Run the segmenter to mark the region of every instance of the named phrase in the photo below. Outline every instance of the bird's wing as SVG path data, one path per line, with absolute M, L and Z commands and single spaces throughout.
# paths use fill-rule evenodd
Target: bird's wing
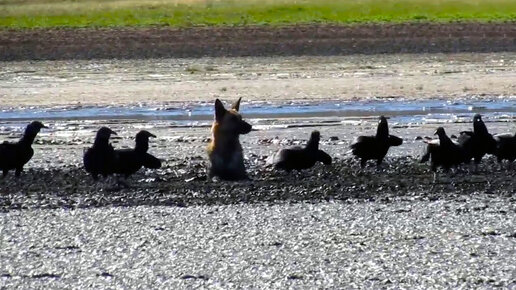
M 389 135 L 388 140 L 390 146 L 399 146 L 403 143 L 403 139 L 393 135 Z
M 153 169 L 157 169 L 161 168 L 161 164 L 162 166 L 161 160 L 152 155 L 146 152 L 142 159 L 143 166 L 146 168 Z
M 358 147 L 359 147 L 365 143 L 374 142 L 376 138 L 374 137 L 376 136 L 360 136 L 356 137 L 350 146 L 350 148 L 355 149 Z
M 465 131 L 461 132 L 456 142 L 463 145 L 472 140 L 472 139 L 475 135 L 470 131 Z M 455 142 L 455 141 L 456 140 L 452 141 Z
M 317 160 L 321 162 L 326 165 L 330 165 L 332 163 L 332 159 L 330 155 L 329 155 L 325 152 L 321 150 L 318 150 L 317 155 Z
M 506 139 L 513 138 L 514 136 L 513 134 L 509 133 L 500 133 L 502 134 L 497 134 L 493 136 L 495 139 L 496 140 Z
M 3 163 L 8 161 L 6 160 L 10 160 L 15 153 L 14 148 L 14 144 L 13 144 L 6 141 L 4 143 L 0 144 L 0 164 L 5 164 Z

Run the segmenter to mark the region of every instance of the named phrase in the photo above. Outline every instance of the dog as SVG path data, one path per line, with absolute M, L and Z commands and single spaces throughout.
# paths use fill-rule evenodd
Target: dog
M 239 140 L 240 134 L 248 134 L 252 128 L 250 124 L 244 121 L 239 113 L 241 98 L 239 98 L 237 102 L 232 106 L 230 110 L 227 110 L 218 98 L 215 102 L 215 119 L 211 129 L 212 135 L 211 143 L 208 147 L 208 154 L 211 165 L 209 169 L 208 178 L 210 181 L 213 177 L 217 177 L 223 180 L 230 180 L 234 181 L 239 180 L 249 179 L 245 168 L 244 161 L 243 150 Z

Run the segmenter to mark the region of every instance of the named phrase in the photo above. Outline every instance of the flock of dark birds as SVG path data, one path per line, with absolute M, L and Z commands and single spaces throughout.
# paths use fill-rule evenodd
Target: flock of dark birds
M 143 167 L 153 169 L 157 169 L 161 167 L 161 161 L 157 158 L 147 152 L 149 148 L 149 138 L 156 136 L 145 130 L 138 132 L 135 139 L 135 147 L 132 149 L 114 149 L 109 142 L 110 136 L 118 134 L 107 127 L 103 127 L 98 130 L 93 146 L 85 151 L 83 159 L 85 170 L 91 175 L 94 180 L 98 180 L 99 175 L 106 177 L 117 174 L 127 179 L 130 176 Z M 34 152 L 31 146 L 36 136 L 42 128 L 49 128 L 38 121 L 34 121 L 27 126 L 21 139 L 17 142 L 13 143 L 5 142 L 0 145 L 0 168 L 3 172 L 4 178 L 10 170 L 15 170 L 15 176 L 18 178 L 23 170 L 23 166 L 32 158 Z
M 439 166 L 445 171 L 463 164 L 467 164 L 474 160 L 475 167 L 475 171 L 478 170 L 478 166 L 486 154 L 490 154 L 495 156 L 500 164 L 503 160 L 509 160 L 509 169 L 516 156 L 516 134 L 501 134 L 493 135 L 489 133 L 487 128 L 480 115 L 476 114 L 473 119 L 473 131 L 462 131 L 456 140 L 452 140 L 446 133 L 443 127 L 438 127 L 434 134 L 438 136 L 438 139 L 426 139 L 424 143 L 427 143 L 426 153 L 422 156 L 421 163 L 424 163 L 430 160 L 432 172 L 436 172 Z
M 426 151 L 419 162 L 424 163 L 431 161 L 431 170 L 435 173 L 440 166 L 445 172 L 462 164 L 467 164 L 474 160 L 475 171 L 485 154 L 491 154 L 496 156 L 498 162 L 509 160 L 509 169 L 516 156 L 516 134 L 490 134 L 480 115 L 476 114 L 473 119 L 473 131 L 462 131 L 458 137 L 452 138 L 448 137 L 443 127 L 439 127 L 435 132 L 437 139 L 426 137 L 422 140 L 427 144 Z M 135 139 L 135 147 L 131 149 L 115 149 L 109 141 L 111 135 L 118 135 L 108 127 L 102 127 L 97 132 L 93 146 L 85 151 L 83 159 L 85 170 L 91 175 L 94 180 L 98 180 L 99 175 L 105 177 L 116 175 L 127 178 L 142 168 L 156 169 L 161 167 L 161 161 L 147 152 L 149 148 L 149 138 L 157 137 L 146 130 L 139 131 Z M 327 165 L 332 164 L 332 158 L 319 148 L 320 135 L 318 131 L 313 131 L 306 147 L 294 147 L 281 150 L 271 156 L 268 161 L 277 169 L 288 171 L 306 169 L 312 167 L 317 161 Z M 365 166 L 368 160 L 376 160 L 377 167 L 381 165 L 390 147 L 402 145 L 403 139 L 389 134 L 387 119 L 381 115 L 375 136 L 358 136 L 350 146 L 352 154 L 360 160 L 361 167 Z M 34 151 L 31 146 L 40 130 L 47 127 L 39 121 L 34 121 L 27 126 L 23 135 L 18 142 L 10 143 L 6 141 L 0 144 L 0 169 L 5 177 L 10 170 L 15 170 L 15 176 L 19 177 L 25 164 L 32 158 Z
M 156 136 L 145 130 L 138 132 L 135 138 L 135 145 L 134 149 L 121 149 L 115 150 L 109 142 L 110 135 L 117 135 L 117 133 L 106 127 L 103 127 L 98 130 L 93 146 L 87 149 L 83 158 L 85 170 L 90 173 L 94 180 L 98 180 L 98 176 L 101 175 L 105 178 L 114 174 L 118 174 L 127 179 L 131 175 L 135 173 L 141 168 L 157 169 L 161 167 L 161 161 L 157 158 L 147 152 L 149 148 L 149 138 Z

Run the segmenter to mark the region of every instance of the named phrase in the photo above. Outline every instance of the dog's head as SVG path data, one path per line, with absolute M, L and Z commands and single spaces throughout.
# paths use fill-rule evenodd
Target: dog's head
M 246 134 L 250 132 L 252 128 L 250 124 L 242 120 L 242 116 L 239 114 L 239 110 L 241 98 L 239 98 L 237 102 L 232 106 L 230 110 L 226 110 L 224 106 L 220 100 L 216 98 L 215 105 L 215 121 L 214 128 L 220 133 L 230 134 L 233 135 Z

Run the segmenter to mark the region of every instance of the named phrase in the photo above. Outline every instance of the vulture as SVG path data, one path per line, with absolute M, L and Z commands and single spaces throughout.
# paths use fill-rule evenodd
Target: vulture
M 368 160 L 376 160 L 377 166 L 381 165 L 388 151 L 391 146 L 400 146 L 404 141 L 400 138 L 389 134 L 389 130 L 387 120 L 384 116 L 381 116 L 377 129 L 376 135 L 372 136 L 360 136 L 354 140 L 354 141 L 350 146 L 352 154 L 361 160 L 361 167 L 363 168 L 366 164 Z
M 157 169 L 161 167 L 161 161 L 157 158 L 147 152 L 149 148 L 149 138 L 155 138 L 157 137 L 144 129 L 136 134 L 134 149 L 121 149 L 115 150 L 115 162 L 113 168 L 113 173 L 120 174 L 127 178 L 138 171 L 142 167 L 153 169 Z
M 304 148 L 298 146 L 279 150 L 278 152 L 271 156 L 271 159 L 267 162 L 273 165 L 275 169 L 281 169 L 287 171 L 307 169 L 313 167 L 317 162 L 321 162 L 326 165 L 331 165 L 333 159 L 326 153 L 319 149 L 320 133 L 319 131 L 313 131 L 307 144 Z
M 473 131 L 465 131 L 461 132 L 458 138 L 458 142 L 464 151 L 465 156 L 465 163 L 469 163 L 473 158 L 475 166 L 475 172 L 478 168 L 478 166 L 485 154 L 494 154 L 496 147 L 497 143 L 493 136 L 489 133 L 487 128 L 482 119 L 480 114 L 476 114 L 473 119 Z
M 496 157 L 498 162 L 500 163 L 504 160 L 509 160 L 509 169 L 512 163 L 516 158 L 516 134 L 506 134 L 498 134 L 494 136 L 496 143 L 496 147 L 494 153 Z
M 91 175 L 94 180 L 98 180 L 98 175 L 102 175 L 104 177 L 113 174 L 113 171 L 115 163 L 115 151 L 113 147 L 109 142 L 111 135 L 117 135 L 117 133 L 106 127 L 103 127 L 98 130 L 94 143 L 92 147 L 87 149 L 83 157 L 84 167 L 87 172 L 91 174 Z
M 426 140 L 424 141 L 427 145 L 426 152 L 422 157 L 419 163 L 426 163 L 429 159 L 431 162 L 431 169 L 434 173 L 434 180 L 435 182 L 437 168 L 440 167 L 447 171 L 452 167 L 456 167 L 465 161 L 465 154 L 463 149 L 459 143 L 453 141 L 447 136 L 445 131 L 443 127 L 438 127 L 434 134 L 437 135 L 439 139 Z
M 34 152 L 32 145 L 37 135 L 42 128 L 49 128 L 39 121 L 33 121 L 27 126 L 23 135 L 19 141 L 14 143 L 10 143 L 6 141 L 0 144 L 0 168 L 3 172 L 3 178 L 7 175 L 10 170 L 15 170 L 15 176 L 19 178 L 25 164 L 30 161 L 33 156 Z

